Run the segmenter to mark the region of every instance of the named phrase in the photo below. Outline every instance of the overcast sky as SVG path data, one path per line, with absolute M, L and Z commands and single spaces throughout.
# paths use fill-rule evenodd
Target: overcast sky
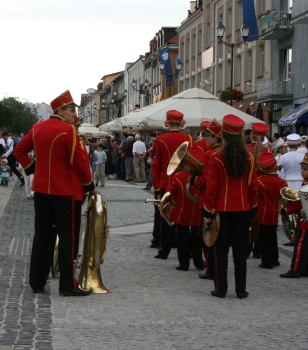
M 7 95 L 22 98 L 34 103 L 44 102 L 48 103 L 55 97 L 67 89 L 71 90 L 74 99 L 79 102 L 81 93 L 85 93 L 87 88 L 95 88 L 103 75 L 123 70 L 126 62 L 134 62 L 142 54 L 149 51 L 149 41 L 162 26 L 178 26 L 187 16 L 187 11 L 190 6 L 190 0 L 45 0 L 0 0 L 0 33 L 1 38 L 0 71 L 0 99 Z

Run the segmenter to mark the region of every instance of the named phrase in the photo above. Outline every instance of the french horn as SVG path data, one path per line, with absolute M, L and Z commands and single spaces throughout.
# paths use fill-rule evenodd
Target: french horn
M 296 230 L 298 220 L 298 216 L 295 214 L 291 214 L 285 216 L 281 215 L 281 218 L 285 235 L 292 242 L 296 241 L 295 240 Z M 298 192 L 295 188 L 289 187 L 285 187 L 280 190 L 280 193 L 282 197 L 282 203 L 281 208 L 286 208 L 290 202 L 300 200 L 299 195 L 298 197 Z
M 111 292 L 103 285 L 100 268 L 103 263 L 106 252 L 106 243 L 109 232 L 109 227 L 107 223 L 107 202 L 104 202 L 100 194 L 95 194 L 90 197 L 88 201 L 87 213 L 84 237 L 84 243 L 81 266 L 81 269 L 78 281 L 79 288 L 83 290 L 90 291 L 95 294 L 101 294 Z

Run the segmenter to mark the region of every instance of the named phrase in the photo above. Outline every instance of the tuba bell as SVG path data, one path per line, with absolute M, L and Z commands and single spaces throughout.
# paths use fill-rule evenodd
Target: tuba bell
M 169 225 L 172 226 L 175 224 L 169 220 L 169 218 L 174 207 L 175 203 L 175 201 L 170 192 L 166 192 L 160 201 L 158 208 L 160 212 L 162 217 L 166 220 Z
M 203 170 L 203 164 L 196 159 L 190 154 L 188 150 L 189 146 L 189 142 L 187 141 L 186 141 L 179 146 L 173 155 L 169 163 L 167 170 L 167 175 L 170 175 L 174 173 L 174 171 L 179 170 L 189 173 L 193 175 L 201 175 Z
M 294 242 L 296 233 L 296 229 L 298 220 L 298 216 L 295 214 L 289 214 L 291 215 L 283 216 L 281 214 L 281 218 L 285 235 L 292 242 Z M 285 187 L 280 190 L 280 193 L 282 197 L 282 201 L 281 208 L 286 208 L 290 202 L 300 200 L 299 195 L 298 197 L 298 192 L 295 188 L 289 187 Z
M 90 291 L 95 294 L 109 293 L 111 291 L 104 287 L 101 276 L 100 267 L 104 260 L 106 249 L 106 242 L 109 232 L 109 227 L 107 223 L 107 202 L 103 201 L 100 194 L 96 194 L 91 196 L 88 202 L 86 223 L 85 227 L 84 242 L 81 267 L 78 283 L 80 289 Z

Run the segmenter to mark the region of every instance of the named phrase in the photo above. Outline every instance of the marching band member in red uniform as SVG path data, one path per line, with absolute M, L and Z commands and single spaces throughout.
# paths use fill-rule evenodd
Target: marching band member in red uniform
M 202 190 L 199 207 L 201 211 L 203 210 L 205 193 L 206 193 L 206 187 L 208 175 L 208 166 L 210 161 L 211 155 L 218 152 L 222 150 L 222 141 L 221 126 L 214 118 L 207 128 L 206 139 L 207 144 L 210 149 L 204 154 L 203 165 L 203 171 L 202 176 L 198 176 L 190 180 L 192 184 L 202 188 Z M 209 248 L 208 248 L 203 241 L 203 249 L 206 261 L 207 270 L 206 273 L 199 273 L 199 278 L 204 279 L 214 279 L 215 273 L 214 257 L 215 245 Z
M 72 182 L 74 166 L 76 169 L 80 184 L 82 184 L 84 191 L 90 191 L 90 194 L 97 193 L 95 189 L 87 162 L 85 154 L 81 147 L 74 125 L 69 125 L 74 123 L 76 116 L 75 104 L 68 90 L 51 102 L 51 106 L 54 112 L 47 120 L 34 124 L 30 131 L 15 148 L 16 157 L 28 175 L 35 172 L 33 183 L 35 214 L 35 231 L 31 256 L 30 275 L 30 285 L 35 293 L 43 293 L 49 271 L 49 249 L 52 236 L 52 226 L 55 222 L 59 239 L 59 264 L 60 274 L 59 291 L 61 295 L 67 296 L 71 295 L 80 296 L 88 295 L 90 293 L 79 290 L 73 272 L 74 248 L 74 190 Z M 28 156 L 28 153 L 34 149 L 36 156 L 36 166 Z
M 263 174 L 257 162 L 260 155 L 264 153 L 269 153 L 271 152 L 269 148 L 264 146 L 262 143 L 263 142 L 267 132 L 268 132 L 268 128 L 265 124 L 261 123 L 253 123 L 251 133 L 252 140 L 251 144 L 246 145 L 248 151 L 251 152 L 254 158 L 256 165 L 257 176 L 261 176 Z M 252 251 L 253 253 L 253 258 L 261 258 L 261 249 L 259 245 L 258 246 L 258 240 L 253 243 L 249 243 L 248 248 L 247 257 L 248 259 Z
M 297 201 L 291 202 L 285 209 L 281 209 L 281 215 L 285 215 L 284 216 L 295 213 L 297 214 L 300 222 L 296 233 L 296 237 L 294 247 L 292 260 L 291 265 L 291 269 L 287 272 L 279 276 L 285 278 L 291 278 L 308 277 L 308 222 L 307 217 L 304 221 L 302 213 L 302 206 L 301 199 Z M 300 163 L 301 167 L 301 174 L 304 180 L 303 185 L 308 185 L 308 153 L 306 153 L 302 162 Z
M 167 175 L 167 169 L 171 158 L 179 146 L 186 141 L 189 141 L 190 148 L 192 145 L 192 137 L 180 132 L 180 128 L 184 115 L 180 112 L 176 110 L 169 110 L 166 114 L 166 120 L 168 124 L 169 132 L 163 135 L 158 136 L 156 140 L 156 149 L 155 153 L 157 169 L 159 173 L 160 183 L 160 198 L 162 198 L 168 185 L 172 179 L 174 173 L 170 176 Z M 174 227 L 169 226 L 165 219 L 161 217 L 161 246 L 155 258 L 163 259 L 167 259 L 172 246 L 176 244 L 175 233 Z
M 202 245 L 201 220 L 201 214 L 198 203 L 189 198 L 186 193 L 186 182 L 191 175 L 186 172 L 180 172 L 175 174 L 172 180 L 166 188 L 166 193 L 169 192 L 175 201 L 174 207 L 169 217 L 169 221 L 176 223 L 177 248 L 179 264 L 176 268 L 177 270 L 188 271 L 190 263 L 190 257 L 192 253 L 194 265 L 197 270 L 204 270 L 204 263 L 202 259 Z M 203 151 L 199 148 L 195 146 L 189 149 L 189 152 L 193 157 L 202 162 L 203 158 Z M 194 186 L 190 186 L 190 193 L 194 196 L 200 196 L 201 190 Z
M 258 241 L 258 245 L 260 246 L 262 255 L 260 268 L 272 269 L 272 268 L 280 265 L 279 260 L 277 236 L 278 216 L 278 211 L 280 204 L 280 200 L 281 196 L 280 192 L 281 188 L 288 186 L 287 182 L 279 177 L 277 174 L 277 166 L 275 156 L 271 153 L 265 153 L 261 155 L 257 161 L 259 167 L 264 175 L 258 176 L 258 218 L 260 226 Z
M 215 297 L 224 298 L 228 289 L 227 275 L 228 263 L 228 254 L 230 245 L 232 246 L 235 271 L 235 284 L 237 297 L 241 299 L 248 296 L 246 289 L 246 253 L 249 237 L 249 228 L 250 224 L 251 210 L 257 206 L 257 181 L 254 158 L 246 149 L 243 143 L 241 134 L 245 124 L 243 120 L 233 115 L 226 115 L 223 119 L 222 133 L 224 146 L 222 150 L 212 155 L 210 161 L 208 169 L 208 178 L 204 204 L 205 225 L 208 225 L 212 220 L 213 211 L 214 209 L 220 214 L 220 228 L 218 237 L 216 243 L 216 248 L 215 267 L 216 271 L 215 282 L 215 290 L 210 293 Z
M 193 146 L 195 146 L 199 148 L 203 151 L 203 153 L 207 152 L 211 147 L 210 148 L 207 144 L 206 138 L 207 128 L 210 124 L 210 122 L 208 121 L 202 121 L 200 124 L 200 128 L 202 136 L 202 139 L 200 140 L 195 141 L 193 144 Z

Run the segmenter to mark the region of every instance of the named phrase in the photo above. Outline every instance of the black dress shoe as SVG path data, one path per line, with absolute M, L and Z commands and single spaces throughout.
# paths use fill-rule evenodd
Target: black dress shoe
M 286 242 L 288 243 L 283 243 L 284 246 L 293 246 L 296 244 L 293 242 Z
M 273 267 L 277 267 L 280 266 L 280 262 L 278 260 L 277 262 L 273 263 Z
M 158 255 L 155 256 L 155 258 L 160 259 L 166 260 L 167 258 L 168 257 L 164 257 L 158 254 Z
M 203 266 L 197 267 L 196 268 L 197 271 L 201 271 L 205 269 L 205 268 L 204 264 Z
M 300 273 L 290 270 L 288 272 L 280 275 L 281 278 L 300 278 Z
M 226 294 L 221 292 L 213 291 L 211 291 L 211 295 L 219 298 L 225 298 Z
M 33 293 L 43 293 L 44 292 L 44 288 L 40 289 L 33 289 Z
M 86 296 L 91 294 L 93 292 L 89 291 L 85 291 L 78 289 L 74 289 L 76 290 L 66 291 L 60 291 L 59 294 L 63 296 Z
M 246 298 L 248 297 L 249 293 L 245 291 L 244 293 L 239 293 L 237 294 L 237 298 L 241 299 Z
M 213 278 L 212 277 L 205 273 L 204 274 L 200 273 L 199 272 L 198 276 L 200 279 L 213 280 L 215 279 Z
M 176 266 L 176 270 L 183 271 L 188 271 L 188 267 L 187 267 L 180 265 L 178 266 Z
M 273 266 L 265 265 L 261 263 L 260 265 L 259 263 L 259 268 L 268 269 L 273 269 Z
M 160 247 L 160 245 L 156 244 L 151 244 L 150 247 L 151 248 L 159 249 Z

